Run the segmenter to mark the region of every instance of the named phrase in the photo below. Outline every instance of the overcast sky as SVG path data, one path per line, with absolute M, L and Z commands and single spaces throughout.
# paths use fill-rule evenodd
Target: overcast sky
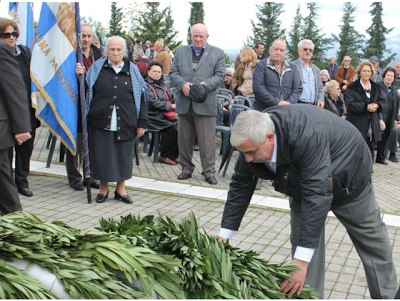
M 250 20 L 256 20 L 257 4 L 262 4 L 263 2 L 254 0 L 240 1 L 204 0 L 205 22 L 209 31 L 209 38 L 208 42 L 225 50 L 242 48 L 247 39 L 247 36 L 252 35 L 252 30 Z M 335 34 L 339 34 L 340 30 L 339 26 L 343 15 L 343 2 L 323 1 L 318 1 L 319 11 L 319 18 L 317 22 L 323 32 L 329 38 L 331 33 Z M 180 32 L 177 38 L 185 44 L 190 10 L 190 5 L 188 1 L 160 1 L 162 6 L 171 5 L 172 15 L 174 22 L 175 29 Z M 108 22 L 110 18 L 110 12 L 111 2 L 107 1 L 97 1 L 94 6 L 93 1 L 80 1 L 81 16 L 92 17 L 92 19 L 102 22 L 105 27 L 108 27 Z M 400 7 L 400 1 L 391 0 L 393 1 L 383 1 L 384 17 L 384 25 L 388 28 L 395 28 L 389 36 L 400 35 L 399 19 Z M 356 1 L 357 8 L 355 16 L 355 20 L 354 27 L 363 34 L 371 23 L 371 18 L 369 13 L 371 2 L 363 1 Z M 298 4 L 300 4 L 302 17 L 305 17 L 306 9 L 306 1 L 283 1 L 284 4 L 283 8 L 284 12 L 280 19 L 284 28 L 288 30 L 291 28 Z M 7 13 L 9 2 L 0 1 L 0 17 L 9 17 Z M 35 2 L 35 19 L 39 17 L 41 2 Z M 118 1 L 118 7 L 126 6 L 129 1 Z

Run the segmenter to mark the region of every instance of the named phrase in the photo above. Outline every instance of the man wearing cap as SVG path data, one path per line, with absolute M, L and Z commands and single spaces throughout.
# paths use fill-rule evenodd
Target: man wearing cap
M 215 138 L 216 116 L 218 112 L 217 107 L 217 90 L 224 79 L 226 70 L 225 63 L 225 56 L 223 50 L 208 44 L 208 31 L 206 26 L 200 22 L 191 27 L 191 33 L 192 45 L 178 48 L 170 70 L 170 74 L 171 86 L 176 88 L 178 92 L 176 103 L 176 111 L 179 115 L 178 130 L 178 146 L 180 154 L 180 163 L 183 171 L 178 176 L 179 180 L 191 179 L 195 166 L 192 162 L 194 142 L 196 135 L 198 142 L 203 175 L 208 183 L 212 185 L 216 185 L 217 181 L 215 177 L 215 153 L 216 145 Z
M 382 69 L 379 65 L 380 65 L 380 62 L 377 56 L 374 55 L 369 58 L 369 60 L 374 66 L 376 70 L 376 74 L 370 79 L 374 81 L 374 82 L 378 82 L 383 80 L 382 77 L 383 70 Z

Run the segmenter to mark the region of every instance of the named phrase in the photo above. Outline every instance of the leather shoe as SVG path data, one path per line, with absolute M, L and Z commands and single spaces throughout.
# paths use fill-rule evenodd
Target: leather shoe
M 176 165 L 177 163 L 175 161 L 168 158 L 166 158 L 159 156 L 159 158 L 158 158 L 160 163 L 163 163 L 171 165 Z
M 27 197 L 31 197 L 33 196 L 33 192 L 31 191 L 27 188 L 20 188 L 22 189 L 18 189 L 18 192 L 23 195 Z
M 184 180 L 188 179 L 192 177 L 192 175 L 188 173 L 182 172 L 179 176 L 178 174 L 178 179 L 180 180 Z
M 399 162 L 399 160 L 395 155 L 391 155 L 390 157 L 389 155 L 389 161 L 397 163 Z
M 95 189 L 99 189 L 100 188 L 100 184 L 98 180 L 94 180 L 96 181 L 91 182 L 90 187 Z M 86 181 L 83 181 L 83 186 L 87 187 L 85 186 L 87 186 Z
M 108 197 L 109 193 L 109 189 L 107 192 L 107 194 L 103 195 L 105 194 L 97 194 L 95 201 L 98 203 L 102 203 L 105 202 L 105 201 Z
M 216 185 L 217 184 L 217 180 L 216 180 L 215 176 L 210 176 L 205 179 L 208 183 L 212 185 Z
M 74 183 L 69 186 L 75 190 L 80 191 L 85 189 L 82 183 L 80 182 L 82 181 L 78 181 Z
M 116 190 L 115 192 L 115 199 L 120 200 L 123 202 L 128 204 L 133 203 L 133 202 L 129 195 L 126 195 L 128 194 L 121 196 Z
M 374 161 L 379 164 L 385 165 L 389 165 L 388 164 L 386 160 L 381 160 L 383 161 L 379 160 Z

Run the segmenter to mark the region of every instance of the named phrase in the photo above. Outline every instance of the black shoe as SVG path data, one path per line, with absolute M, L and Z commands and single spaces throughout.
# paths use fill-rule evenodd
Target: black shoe
M 116 190 L 115 192 L 115 199 L 120 200 L 125 203 L 129 204 L 133 203 L 133 202 L 129 195 L 127 195 L 127 194 L 123 196 L 119 195 L 119 194 Z
M 23 195 L 27 197 L 31 197 L 33 196 L 33 192 L 31 191 L 27 188 L 20 188 L 22 189 L 18 189 L 18 192 Z
M 179 176 L 178 174 L 178 179 L 180 180 L 184 180 L 188 179 L 192 177 L 192 175 L 188 173 L 182 172 Z
M 195 151 L 199 151 L 199 146 L 198 145 L 194 145 L 193 150 Z
M 109 189 L 107 192 L 107 194 L 103 195 L 105 194 L 97 194 L 95 201 L 98 203 L 102 203 L 105 202 L 105 201 L 108 197 L 109 193 Z
M 399 160 L 396 156 L 395 154 L 391 155 L 390 154 L 389 161 L 397 163 L 399 162 Z
M 75 190 L 80 191 L 85 189 L 85 188 L 81 182 L 82 181 L 78 181 L 74 183 L 69 186 Z
M 98 180 L 94 180 L 96 181 L 93 181 L 90 185 L 91 188 L 98 189 L 100 188 L 100 184 Z M 87 186 L 86 181 L 83 181 L 83 186 L 87 187 L 85 186 Z
M 212 185 L 216 185 L 217 184 L 217 180 L 216 180 L 215 176 L 212 176 L 208 177 L 205 179 L 208 183 Z
M 385 165 L 389 165 L 388 164 L 386 160 L 381 160 L 383 161 L 379 160 L 374 161 L 379 164 Z

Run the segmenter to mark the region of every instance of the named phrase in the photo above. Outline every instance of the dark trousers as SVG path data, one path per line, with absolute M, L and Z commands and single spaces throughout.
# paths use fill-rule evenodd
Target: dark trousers
M 79 162 L 80 154 L 82 153 L 83 149 L 83 135 L 82 133 L 78 133 L 77 140 L 77 144 L 76 153 L 75 157 L 67 148 L 66 153 L 66 168 L 69 185 L 71 185 L 77 182 L 82 180 L 82 175 L 79 169 L 79 166 L 81 162 Z M 90 181 L 91 184 L 95 181 L 91 176 Z
M 162 131 L 161 134 L 160 155 L 161 157 L 166 158 L 173 160 L 177 159 L 179 156 L 177 136 L 178 138 L 178 135 L 174 125 Z
M 0 207 L 1 215 L 17 211 L 22 210 L 17 187 L 13 178 L 12 166 L 13 154 L 13 147 L 0 150 Z
M 69 184 L 71 185 L 77 182 L 82 180 L 82 175 L 79 170 L 79 155 L 82 151 L 83 147 L 83 135 L 82 133 L 78 133 L 77 140 L 77 144 L 76 153 L 75 157 L 69 150 L 66 150 L 66 168 L 68 180 Z
M 32 138 L 26 141 L 20 145 L 15 145 L 15 183 L 19 189 L 25 188 L 29 188 L 27 178 L 29 174 L 30 170 L 30 161 L 34 146 L 35 134 L 35 128 L 30 133 Z
M 391 132 L 391 128 L 387 126 L 385 130 L 382 132 L 381 141 L 380 140 L 377 144 L 377 154 L 376 161 L 380 161 L 381 162 L 387 159 L 388 150 L 389 146 L 388 142 Z

